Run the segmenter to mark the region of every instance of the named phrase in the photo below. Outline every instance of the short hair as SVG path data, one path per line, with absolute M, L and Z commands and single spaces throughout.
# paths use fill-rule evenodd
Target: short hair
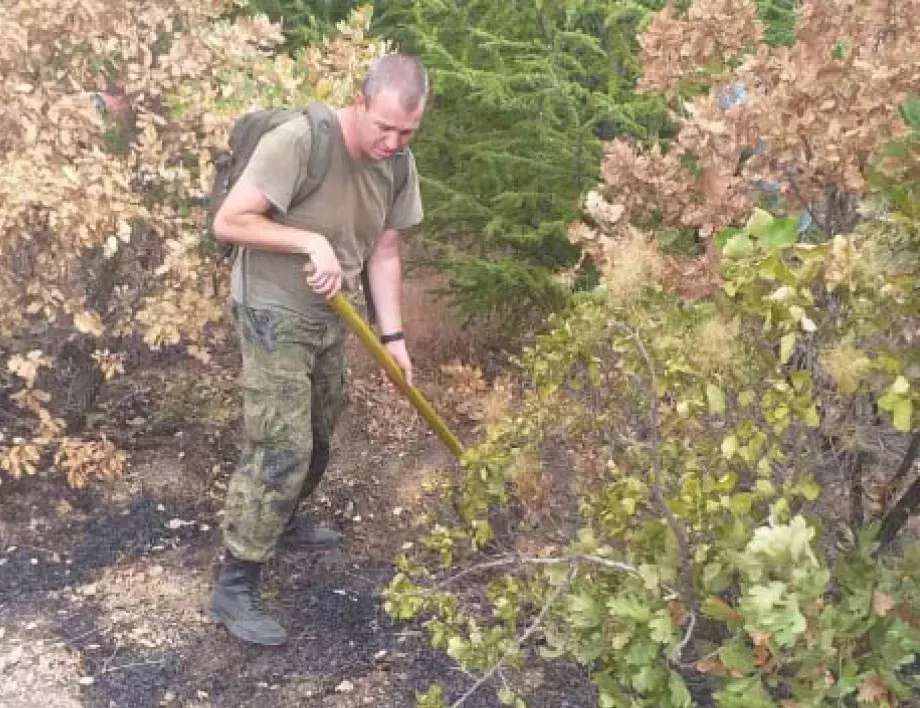
M 426 100 L 429 92 L 429 81 L 427 72 L 418 58 L 407 54 L 394 53 L 382 56 L 373 61 L 368 70 L 361 86 L 361 91 L 368 104 L 384 89 L 394 89 L 398 92 L 401 106 L 405 111 L 414 111 Z

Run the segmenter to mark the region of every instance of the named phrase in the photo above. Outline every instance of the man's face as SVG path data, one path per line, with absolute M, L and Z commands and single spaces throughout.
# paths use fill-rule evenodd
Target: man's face
M 369 102 L 359 95 L 357 103 L 357 131 L 360 150 L 368 158 L 374 160 L 387 159 L 410 142 L 418 128 L 424 112 L 424 101 L 413 111 L 407 111 L 401 107 L 398 92 L 391 89 L 383 89 Z

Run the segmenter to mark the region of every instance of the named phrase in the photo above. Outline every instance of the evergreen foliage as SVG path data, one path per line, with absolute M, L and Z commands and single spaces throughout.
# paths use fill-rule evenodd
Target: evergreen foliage
M 320 43 L 324 37 L 335 36 L 337 24 L 347 19 L 350 13 L 363 3 L 359 0 L 242 0 L 241 11 L 248 16 L 266 15 L 274 22 L 282 23 L 285 40 L 285 48 L 289 50 L 300 49 L 307 45 Z
M 435 0 L 392 0 L 377 7 L 373 30 L 423 58 L 432 75 L 435 100 L 414 148 L 420 167 L 427 213 L 426 232 L 442 245 L 438 264 L 451 272 L 456 302 L 469 314 L 520 312 L 531 307 L 551 308 L 563 300 L 567 288 L 554 278 L 553 270 L 574 263 L 578 255 L 566 239 L 566 224 L 577 217 L 583 191 L 596 182 L 604 140 L 620 134 L 645 138 L 659 134 L 667 127 L 660 99 L 634 96 L 631 90 L 638 76 L 636 32 L 661 0 L 604 2 L 594 1 L 500 3 L 478 0 L 462 4 Z
M 765 29 L 764 39 L 768 44 L 790 46 L 794 43 L 795 37 L 799 0 L 757 0 L 759 18 L 764 23 Z

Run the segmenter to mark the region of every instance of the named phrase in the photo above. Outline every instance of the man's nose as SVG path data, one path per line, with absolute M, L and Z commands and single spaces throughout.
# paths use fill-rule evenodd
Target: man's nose
M 388 150 L 393 151 L 397 150 L 399 147 L 399 138 L 397 133 L 393 132 L 388 132 L 385 138 L 385 145 Z

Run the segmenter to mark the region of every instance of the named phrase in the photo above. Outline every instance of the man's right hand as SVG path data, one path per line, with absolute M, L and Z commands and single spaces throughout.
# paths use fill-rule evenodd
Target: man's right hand
M 328 240 L 318 234 L 314 234 L 308 250 L 313 267 L 313 272 L 306 278 L 308 286 L 315 292 L 324 296 L 329 300 L 340 291 L 342 283 L 342 268 Z

